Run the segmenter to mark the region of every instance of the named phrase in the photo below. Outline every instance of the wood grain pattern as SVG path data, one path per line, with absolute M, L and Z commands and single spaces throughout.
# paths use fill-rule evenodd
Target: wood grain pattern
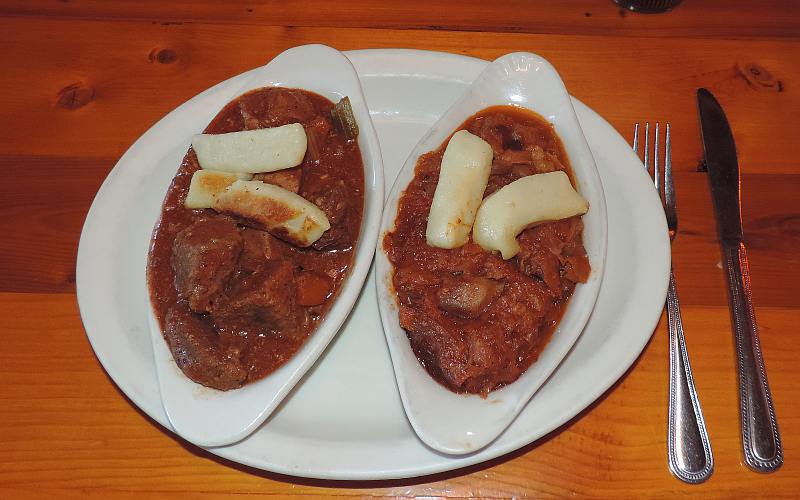
M 631 133 L 633 122 L 648 120 L 671 121 L 676 145 L 674 161 L 682 170 L 695 170 L 702 156 L 694 93 L 699 86 L 709 87 L 720 100 L 733 124 L 745 172 L 800 173 L 800 166 L 793 155 L 796 133 L 788 124 L 794 120 L 792 110 L 800 108 L 800 89 L 781 82 L 782 91 L 754 89 L 738 68 L 754 62 L 783 82 L 800 81 L 800 66 L 795 55 L 800 53 L 800 40 L 692 40 L 679 38 L 657 41 L 616 37 L 553 36 L 516 34 L 443 32 L 323 28 L 298 28 L 205 24 L 163 25 L 146 22 L 69 22 L 22 18 L 0 19 L 0 45 L 17 48 L 6 55 L 7 64 L 0 85 L 0 109 L 15 119 L 15 126 L 0 137 L 0 149 L 4 154 L 29 155 L 79 156 L 90 150 L 93 157 L 118 158 L 140 134 L 172 109 L 208 87 L 265 62 L 292 45 L 317 42 L 330 44 L 340 49 L 404 47 L 446 51 L 489 59 L 517 50 L 535 51 L 554 62 L 571 93 L 590 106 L 626 135 Z M 103 50 L 95 50 L 94 40 L 103 40 Z
M 686 307 L 684 311 L 689 346 L 717 463 L 714 477 L 706 484 L 692 488 L 673 479 L 665 467 L 667 372 L 667 342 L 663 321 L 639 361 L 611 391 L 570 423 L 536 443 L 491 463 L 441 475 L 407 480 L 372 482 L 329 482 L 298 479 L 254 470 L 218 459 L 171 436 L 139 412 L 123 398 L 97 364 L 83 333 L 73 297 L 65 294 L 0 294 L 0 334 L 6 343 L 0 355 L 0 422 L 0 440 L 5 445 L 0 453 L 0 497 L 23 498 L 35 476 L 37 493 L 60 497 L 79 491 L 89 497 L 180 494 L 212 499 L 224 494 L 261 494 L 295 498 L 307 496 L 446 497 L 576 496 L 665 498 L 688 493 L 719 497 L 757 495 L 766 488 L 786 498 L 800 489 L 800 465 L 789 458 L 781 472 L 768 476 L 746 471 L 739 453 L 733 347 L 726 307 Z M 800 345 L 785 342 L 785 334 L 796 321 L 796 309 L 762 308 L 759 312 L 765 355 L 788 458 L 800 452 L 800 392 L 798 388 Z
M 0 291 L 49 291 L 74 292 L 76 258 L 80 233 L 88 209 L 102 181 L 113 166 L 116 160 L 49 156 L 0 156 L 0 172 L 18 172 L 12 181 L 8 176 L 0 185 L 0 232 L 6 236 L 0 248 Z
M 446 0 L 328 2 L 324 0 L 194 0 L 110 2 L 99 0 L 6 0 L 0 3 L 0 42 L 5 57 L 0 89 L 0 304 L 0 498 L 241 498 L 243 494 L 280 498 L 505 498 L 510 497 L 701 498 L 795 498 L 800 490 L 800 364 L 800 342 L 794 332 L 800 310 L 800 259 L 796 256 L 800 243 L 800 166 L 796 151 L 800 94 L 800 3 L 775 0 L 686 0 L 670 14 L 651 16 L 623 13 L 609 0 L 557 2 Z M 488 463 L 435 476 L 384 482 L 316 481 L 263 472 L 222 460 L 170 435 L 132 405 L 104 373 L 85 337 L 74 296 L 74 263 L 82 222 L 99 185 L 130 144 L 166 113 L 209 86 L 264 63 L 288 47 L 305 43 L 325 43 L 341 49 L 404 47 L 444 51 L 489 59 L 517 50 L 534 51 L 554 62 L 572 94 L 593 108 L 629 139 L 634 121 L 671 121 L 681 230 L 672 250 L 688 344 L 716 458 L 716 471 L 708 483 L 689 487 L 672 478 L 666 467 L 667 341 L 663 319 L 640 359 L 610 391 L 566 425 L 537 442 Z M 733 342 L 706 175 L 696 171 L 702 155 L 694 93 L 699 86 L 709 87 L 722 103 L 733 125 L 743 171 L 744 223 L 762 342 L 787 458 L 780 472 L 762 476 L 745 469 L 740 452 Z
M 178 0 L 165 3 L 159 0 L 148 0 L 132 2 L 109 2 L 102 0 L 59 1 L 55 0 L 6 0 L 0 8 L 0 15 L 27 16 L 47 16 L 105 20 L 132 19 L 154 21 L 161 23 L 208 23 L 280 26 L 315 26 L 472 31 L 514 32 L 557 34 L 616 34 L 651 37 L 795 37 L 800 35 L 800 5 L 782 0 L 718 0 L 686 1 L 680 8 L 661 16 L 636 15 L 619 8 L 608 0 L 571 0 L 564 2 L 532 2 L 528 0 L 505 0 L 499 9 L 496 3 L 477 0 L 464 0 L 456 4 L 448 0 L 409 0 L 402 2 L 378 2 L 367 0 L 332 2 L 324 0 L 238 0 L 222 2 L 211 0 Z

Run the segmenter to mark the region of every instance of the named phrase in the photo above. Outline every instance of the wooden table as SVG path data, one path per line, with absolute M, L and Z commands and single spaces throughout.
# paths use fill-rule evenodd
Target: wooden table
M 547 2 L 508 0 L 504 2 L 431 0 L 326 2 L 322 0 L 272 2 L 193 0 L 116 2 L 6 0 L 0 3 L 0 46 L 4 47 L 0 99 L 0 323 L 0 497 L 174 497 L 211 498 L 256 494 L 279 496 L 482 497 L 596 496 L 601 497 L 795 497 L 800 494 L 800 341 L 795 329 L 800 321 L 800 162 L 797 158 L 800 104 L 800 4 L 780 1 L 688 0 L 668 15 L 629 14 L 606 0 Z M 161 116 L 205 88 L 264 62 L 290 46 L 313 41 L 340 48 L 407 47 L 453 52 L 490 59 L 515 50 L 536 51 L 555 64 L 572 93 L 605 117 L 626 137 L 632 136 L 633 122 L 658 119 L 672 124 L 681 232 L 673 248 L 689 348 L 716 458 L 716 472 L 707 483 L 692 487 L 675 480 L 666 468 L 667 338 L 663 320 L 641 357 L 618 383 L 587 410 L 546 438 L 489 463 L 431 477 L 381 482 L 325 482 L 266 473 L 221 460 L 175 438 L 134 407 L 112 383 L 94 356 L 82 328 L 75 299 L 75 256 L 82 222 L 99 185 L 126 148 Z M 702 154 L 694 94 L 699 86 L 711 88 L 725 108 L 734 127 L 743 173 L 744 228 L 750 249 L 754 295 L 767 367 L 785 447 L 786 463 L 779 472 L 765 476 L 746 469 L 741 456 L 731 327 L 706 175 L 696 170 Z

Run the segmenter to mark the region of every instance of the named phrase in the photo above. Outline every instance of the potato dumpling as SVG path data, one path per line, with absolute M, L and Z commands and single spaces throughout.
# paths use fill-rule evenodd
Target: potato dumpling
M 284 126 L 219 134 L 201 134 L 193 137 L 192 145 L 202 169 L 210 169 L 228 172 L 255 173 L 268 172 L 294 167 L 302 163 L 307 147 L 307 138 L 304 127 L 298 122 Z
M 515 237 L 524 229 L 540 223 L 558 220 L 586 213 L 589 204 L 573 187 L 566 173 L 561 171 L 523 177 L 507 185 L 484 199 L 477 213 L 473 231 L 473 240 L 487 251 L 499 251 L 504 259 L 509 259 L 515 256 L 521 249 Z
M 240 218 L 250 225 L 267 231 L 279 238 L 299 247 L 307 247 L 320 238 L 324 232 L 330 229 L 330 223 L 325 213 L 314 204 L 300 196 L 280 187 L 258 181 L 237 180 L 216 198 L 212 207 L 220 213 L 229 214 Z
M 463 129 L 454 134 L 448 143 L 442 159 L 439 178 L 430 209 L 426 231 L 426 241 L 429 246 L 449 249 L 459 247 L 467 243 L 473 223 L 490 175 L 493 153 L 491 146 L 484 140 Z
M 193 174 L 187 196 L 184 202 L 184 206 L 191 209 L 211 208 L 217 196 L 223 192 L 227 187 L 237 180 L 251 180 L 252 174 L 233 173 L 210 170 L 200 169 Z

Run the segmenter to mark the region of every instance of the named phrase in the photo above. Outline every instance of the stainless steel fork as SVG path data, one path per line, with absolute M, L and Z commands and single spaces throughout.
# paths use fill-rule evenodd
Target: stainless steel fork
M 673 270 L 671 265 L 667 298 L 666 302 L 670 343 L 670 375 L 668 429 L 668 464 L 671 471 L 677 478 L 688 483 L 699 483 L 708 479 L 713 472 L 713 456 L 702 411 L 696 391 L 685 342 L 680 309 Z M 677 214 L 671 160 L 670 125 L 666 124 L 663 171 L 660 171 L 660 125 L 657 121 L 653 140 L 652 171 L 655 187 L 663 203 L 671 242 L 675 239 L 677 232 Z M 645 124 L 644 150 L 644 167 L 650 172 L 650 122 Z M 636 123 L 634 133 L 633 149 L 638 154 L 640 125 Z

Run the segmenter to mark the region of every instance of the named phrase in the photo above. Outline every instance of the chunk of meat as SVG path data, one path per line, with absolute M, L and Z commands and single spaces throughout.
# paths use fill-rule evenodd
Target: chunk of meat
M 511 382 L 520 375 L 516 368 L 515 352 L 494 337 L 494 332 L 462 331 L 441 325 L 430 315 L 420 314 L 419 310 L 401 306 L 399 317 L 401 327 L 414 334 L 409 336 L 413 351 L 424 365 L 436 379 L 440 380 L 457 392 L 479 393 L 485 396 L 499 384 Z
M 168 310 L 165 319 L 165 330 L 164 335 L 177 365 L 190 379 L 205 386 L 221 390 L 228 390 L 240 387 L 245 383 L 248 374 L 240 359 L 241 354 L 238 347 L 231 345 L 226 346 L 214 328 L 180 303 Z
M 586 282 L 591 272 L 591 268 L 587 257 L 585 251 L 581 245 L 579 253 L 564 256 L 563 259 L 564 273 L 564 277 L 568 280 L 574 283 Z
M 421 304 L 425 297 L 424 291 L 426 287 L 439 286 L 442 280 L 437 274 L 425 269 L 420 269 L 413 266 L 406 266 L 396 269 L 393 280 L 400 302 L 407 305 Z
M 292 89 L 286 89 L 285 91 L 277 92 L 270 92 L 267 97 L 267 120 L 268 126 L 272 127 L 292 123 L 306 123 L 313 119 L 316 115 L 314 106 L 310 99 L 300 91 Z
M 245 130 L 250 130 L 264 128 L 263 124 L 256 116 L 252 114 L 244 104 L 245 103 L 240 103 L 240 111 L 244 125 L 243 128 Z
M 526 275 L 540 279 L 545 283 L 550 290 L 560 296 L 561 285 L 560 276 L 560 263 L 556 252 L 560 252 L 560 247 L 553 246 L 554 240 L 547 238 L 548 246 L 544 246 L 541 242 L 542 239 L 537 240 L 535 233 L 529 233 L 524 231 L 518 239 L 521 249 L 516 258 L 520 271 Z
M 516 164 L 512 166 L 512 173 L 515 180 L 523 177 L 533 175 L 538 173 L 532 164 Z
M 467 338 L 467 343 L 469 356 L 466 371 L 467 377 L 461 385 L 463 391 L 480 394 L 485 398 L 491 390 L 495 388 L 498 383 L 504 384 L 514 380 L 509 380 L 509 373 L 515 374 L 517 361 L 514 352 L 499 342 L 497 338 L 491 334 L 486 335 L 479 331 L 473 331 Z
M 264 99 L 256 92 L 250 92 L 243 95 L 239 99 L 239 115 L 241 116 L 242 126 L 237 130 L 247 130 L 258 129 L 273 126 L 267 123 L 268 112 L 266 99 Z
M 221 330 L 228 332 L 254 331 L 258 332 L 283 330 L 285 334 L 291 335 L 296 327 L 298 317 L 296 303 L 296 286 L 294 266 L 285 260 L 269 261 L 255 273 L 246 276 L 240 275 L 239 279 L 226 292 L 225 297 L 218 301 L 211 313 L 215 323 Z
M 332 287 L 332 281 L 329 276 L 312 271 L 300 271 L 297 276 L 297 303 L 302 306 L 313 306 L 323 304 L 330 295 Z
M 590 264 L 584 247 L 580 235 L 583 229 L 583 223 L 581 217 L 573 217 L 562 221 L 555 227 L 560 233 L 560 237 L 565 243 L 558 257 L 564 271 L 563 276 L 568 280 L 574 283 L 586 282 L 590 274 L 591 270 Z
M 236 263 L 242 248 L 242 239 L 239 230 L 234 222 L 227 218 L 219 216 L 215 216 L 200 219 L 178 233 L 174 241 L 171 256 L 171 264 L 174 271 L 174 282 L 179 298 L 186 300 L 193 311 L 200 313 L 208 312 L 234 272 Z
M 446 328 L 441 325 L 432 317 L 423 313 L 417 309 L 401 305 L 399 312 L 399 322 L 401 327 L 409 332 L 413 332 L 413 335 L 408 335 L 413 351 L 423 364 L 435 377 L 458 390 L 469 376 L 466 371 L 468 356 L 468 350 L 462 339 L 451 329 Z
M 300 167 L 295 167 L 288 169 L 266 173 L 258 173 L 253 176 L 253 180 L 261 181 L 270 184 L 278 186 L 294 193 L 298 193 L 300 189 L 302 174 Z
M 512 168 L 512 164 L 505 161 L 495 156 L 491 167 L 490 176 L 504 176 L 511 173 Z
M 559 239 L 568 244 L 571 242 L 579 242 L 581 238 L 580 237 L 584 227 L 581 215 L 569 218 L 551 223 L 551 229 L 558 235 Z
M 332 126 L 330 120 L 322 116 L 318 116 L 305 128 L 307 139 L 307 149 L 305 161 L 318 162 L 320 159 L 322 150 L 326 142 Z
M 421 286 L 439 286 L 443 280 L 433 272 L 423 269 L 418 269 L 411 266 L 405 266 L 396 270 L 395 275 L 395 281 L 402 287 L 407 287 L 417 288 Z
M 552 126 L 546 128 L 541 125 L 528 122 L 515 122 L 511 128 L 511 137 L 514 142 L 521 145 L 520 149 L 529 149 L 532 145 L 545 144 L 548 142 L 548 135 L 552 133 Z
M 329 186 L 327 190 L 322 191 L 313 196 L 310 200 L 324 211 L 331 224 L 334 225 L 344 220 L 348 209 L 348 205 L 345 187 L 343 181 L 339 181 Z
M 563 170 L 565 168 L 558 158 L 556 154 L 545 150 L 541 147 L 537 145 L 532 145 L 523 150 L 517 150 L 509 149 L 504 151 L 500 154 L 495 156 L 493 161 L 492 174 L 506 174 L 512 171 L 517 177 Z
M 504 150 L 514 146 L 520 146 L 514 143 L 511 133 L 514 126 L 514 120 L 507 115 L 499 114 L 491 114 L 493 115 L 483 116 L 478 118 L 468 127 L 468 131 L 480 137 L 489 143 L 496 155 L 502 154 Z
M 512 165 L 519 164 L 531 164 L 533 160 L 530 151 L 522 150 L 512 150 L 510 149 L 505 151 L 496 157 L 495 161 L 499 163 L 504 163 Z
M 239 258 L 238 266 L 240 271 L 248 273 L 253 273 L 263 268 L 269 260 L 279 259 L 286 254 L 288 245 L 265 231 L 249 228 L 245 228 L 241 234 L 243 242 L 243 248 Z
M 531 156 L 531 152 L 527 150 L 517 150 L 509 149 L 500 154 L 495 156 L 492 165 L 491 175 L 501 177 L 493 179 L 500 184 L 497 189 L 508 183 L 521 177 L 537 173 L 533 165 L 533 160 Z
M 316 136 L 322 141 L 326 139 L 332 127 L 331 121 L 324 116 L 319 116 L 315 117 L 306 129 L 307 133 L 313 131 Z
M 449 277 L 444 280 L 442 285 L 437 292 L 438 306 L 443 310 L 455 316 L 466 319 L 474 319 L 481 315 L 493 300 L 502 293 L 504 286 L 502 282 L 478 276 L 461 275 L 457 277 Z
M 578 237 L 583 228 L 583 224 L 579 216 L 566 219 L 537 226 L 523 231 L 518 238 L 521 250 L 516 257 L 520 271 L 529 276 L 541 279 L 556 297 L 560 297 L 565 290 L 561 281 L 562 276 L 574 283 L 586 281 L 590 270 L 588 259 Z
M 547 173 L 555 171 L 565 170 L 565 168 L 556 155 L 551 152 L 545 150 L 537 145 L 531 147 L 530 153 L 535 171 L 534 173 Z
M 319 239 L 311 245 L 316 250 L 343 249 L 348 238 L 349 230 L 345 225 L 349 217 L 347 217 L 351 200 L 348 199 L 347 190 L 342 180 L 330 185 L 326 190 L 304 196 L 307 199 L 319 207 L 326 215 L 331 226 Z

